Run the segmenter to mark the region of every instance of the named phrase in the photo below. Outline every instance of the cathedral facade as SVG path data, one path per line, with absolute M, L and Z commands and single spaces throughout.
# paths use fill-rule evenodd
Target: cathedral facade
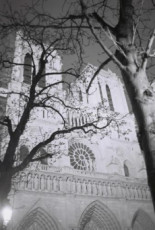
M 9 197 L 13 210 L 13 216 L 8 226 L 8 229 L 25 230 L 136 230 L 155 230 L 154 213 L 149 188 L 147 184 L 146 171 L 142 152 L 139 146 L 136 133 L 136 124 L 133 114 L 129 112 L 128 106 L 122 82 L 118 76 L 109 70 L 101 70 L 95 79 L 87 95 L 86 90 L 93 75 L 97 68 L 90 64 L 88 64 L 81 73 L 81 77 L 75 80 L 71 85 L 71 91 L 60 86 L 55 88 L 54 92 L 56 96 L 60 96 L 68 105 L 76 104 L 80 109 L 73 110 L 69 108 L 65 111 L 68 127 L 80 126 L 83 124 L 91 122 L 91 117 L 99 116 L 114 120 L 113 124 L 102 131 L 92 135 L 85 134 L 81 131 L 75 131 L 57 140 L 51 145 L 49 144 L 45 149 L 41 149 L 40 152 L 55 153 L 51 158 L 45 159 L 40 162 L 32 163 L 14 179 L 11 191 Z M 20 92 L 27 93 L 27 88 L 31 80 L 29 74 L 30 70 L 21 65 L 12 67 L 9 80 L 7 84 L 1 84 L 1 92 L 0 99 L 3 104 L 1 107 L 1 113 L 5 112 L 14 116 L 15 126 L 18 121 L 22 108 Z M 17 163 L 22 160 L 29 151 L 32 145 L 45 136 L 52 130 L 58 129 L 61 125 L 60 119 L 52 116 L 48 110 L 37 109 L 33 115 L 28 129 L 21 139 L 20 145 L 17 151 Z M 14 62 L 23 63 L 30 63 L 30 58 L 28 49 L 16 39 L 14 53 Z M 59 72 L 62 66 L 60 57 L 55 53 L 55 59 L 48 62 L 46 72 L 51 68 L 55 71 Z M 48 75 L 42 80 L 39 87 L 45 86 L 56 81 L 62 81 L 61 74 L 53 74 L 52 81 Z M 13 92 L 19 92 L 16 94 L 3 94 L 8 91 Z M 1 143 L 1 149 L 5 148 Z M 96 114 L 93 112 L 98 108 Z

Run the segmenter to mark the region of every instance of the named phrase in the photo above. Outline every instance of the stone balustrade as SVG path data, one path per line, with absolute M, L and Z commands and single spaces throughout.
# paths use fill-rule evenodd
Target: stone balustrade
M 150 192 L 148 187 L 144 179 L 143 182 L 137 179 L 130 178 L 126 178 L 122 176 L 116 175 L 109 175 L 100 173 L 90 172 L 85 172 L 85 174 L 80 171 L 67 168 L 59 169 L 61 168 L 51 168 L 51 172 L 47 171 L 43 167 L 41 171 L 37 171 L 28 169 L 21 173 L 16 178 L 16 185 L 18 190 L 22 190 L 31 191 L 51 193 L 68 194 L 80 195 L 105 197 L 114 198 L 119 198 L 131 200 L 150 200 L 151 198 Z

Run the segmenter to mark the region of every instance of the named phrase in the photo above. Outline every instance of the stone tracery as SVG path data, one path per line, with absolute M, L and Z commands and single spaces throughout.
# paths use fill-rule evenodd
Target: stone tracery
M 94 165 L 95 157 L 93 153 L 90 149 L 90 148 L 85 145 L 86 144 L 80 143 L 74 143 L 69 147 L 69 151 L 70 161 L 71 165 L 76 169 L 82 170 L 86 170 L 93 171 L 94 169 Z
M 114 215 L 108 207 L 101 202 L 97 200 L 97 201 L 92 202 L 84 211 L 80 219 L 79 224 L 79 229 L 82 230 L 88 230 L 86 229 L 93 230 L 106 230 L 120 230 L 121 228 L 119 223 Z M 89 229 L 88 227 L 89 225 Z
M 55 220 L 47 214 L 45 210 L 39 207 L 33 210 L 27 215 L 25 217 L 21 222 L 17 229 L 18 230 L 50 230 L 58 230 L 58 227 Z
M 133 218 L 132 225 L 132 229 L 135 230 L 146 230 L 144 229 L 150 230 L 154 230 L 154 225 L 151 219 L 148 214 L 144 211 L 140 209 L 135 213 L 135 214 Z

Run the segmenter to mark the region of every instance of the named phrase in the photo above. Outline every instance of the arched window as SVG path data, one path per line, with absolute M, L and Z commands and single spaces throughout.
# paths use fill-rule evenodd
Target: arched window
M 76 117 L 75 120 L 75 126 L 78 126 L 78 122 Z
M 81 216 L 79 222 L 79 229 L 86 230 L 86 229 L 93 230 L 105 229 L 110 230 L 108 229 L 115 230 L 120 230 L 121 228 L 120 224 L 117 219 L 116 217 L 110 209 L 104 204 L 100 201 L 99 200 L 95 200 L 86 207 Z M 148 230 L 147 227 L 146 229 Z
M 79 126 L 81 126 L 81 119 L 79 117 Z
M 74 118 L 72 116 L 72 125 L 74 128 Z
M 67 114 L 67 120 L 69 125 L 71 125 L 70 122 L 70 114 L 68 109 Z
M 29 150 L 27 146 L 23 145 L 20 147 L 20 158 L 19 156 L 21 162 L 22 161 L 23 161 L 29 153 Z
M 47 152 L 43 148 L 40 149 L 40 157 L 43 157 L 43 158 L 41 159 L 41 164 L 48 165 L 48 158 L 47 157 L 45 157 L 47 155 Z M 44 157 L 45 157 L 45 158 Z
M 133 218 L 132 225 L 132 229 L 135 230 L 142 230 L 146 229 L 149 230 L 153 230 L 155 229 L 155 225 L 151 218 L 144 210 L 140 209 L 135 213 L 135 214 Z
M 108 99 L 110 110 L 114 111 L 114 108 L 111 94 L 110 89 L 108 85 L 106 85 L 106 91 Z
M 81 89 L 79 92 L 79 101 L 83 101 Z
M 87 103 L 89 103 L 89 97 L 87 92 L 86 96 L 87 94 Z
M 24 61 L 24 82 L 28 84 L 31 84 L 31 80 L 32 68 L 32 58 L 30 54 L 28 52 L 25 56 Z
M 33 209 L 29 212 L 25 216 L 21 221 L 19 224 L 18 229 L 19 230 L 27 229 L 32 230 L 40 229 L 45 230 L 56 230 L 60 229 L 56 226 L 58 226 L 58 223 L 48 214 L 50 213 L 46 212 L 47 211 L 39 207 L 38 207 L 34 209 Z
M 102 104 L 104 104 L 104 102 L 102 90 L 99 80 L 98 82 L 99 90 Z
M 84 123 L 84 117 L 82 115 L 82 123 L 84 126 L 85 121 Z
M 46 85 L 46 80 L 44 75 L 46 74 L 45 68 L 44 68 L 41 74 L 42 75 L 43 75 L 41 78 L 38 83 L 39 87 L 44 88 Z
M 4 97 L 0 96 L 0 119 L 1 117 L 6 115 L 6 107 L 7 101 L 7 97 Z
M 126 177 L 127 177 L 131 176 L 129 174 L 129 170 L 126 164 L 124 162 L 124 173 Z

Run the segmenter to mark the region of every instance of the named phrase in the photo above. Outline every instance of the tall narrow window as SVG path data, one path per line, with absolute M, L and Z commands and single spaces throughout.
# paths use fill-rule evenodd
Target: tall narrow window
M 85 122 L 84 121 L 84 117 L 82 115 L 82 124 L 83 126 Z
M 46 73 L 45 68 L 44 68 L 41 75 L 42 75 L 41 80 L 40 78 L 38 85 L 40 86 L 38 87 L 44 88 L 46 85 L 45 76 L 44 76 Z
M 10 76 L 11 78 L 10 73 L 10 68 L 6 68 L 1 66 L 0 73 L 0 87 L 4 88 L 8 88 L 8 84 L 10 81 Z
M 106 85 L 106 91 L 108 99 L 110 110 L 114 111 L 114 108 L 111 94 L 110 89 L 108 85 Z
M 74 120 L 72 116 L 72 125 L 74 128 Z
M 87 103 L 89 103 L 89 97 L 87 92 Z
M 129 170 L 126 164 L 124 162 L 124 173 L 126 177 L 129 177 Z
M 40 157 L 42 157 L 41 162 L 41 164 L 48 165 L 48 158 L 46 157 L 47 155 L 46 149 L 45 151 L 42 147 L 40 150 Z M 45 157 L 45 158 L 44 159 L 44 157 Z
M 79 126 L 81 126 L 81 119 L 79 117 Z
M 78 122 L 76 117 L 75 120 L 75 126 L 78 126 Z
M 28 84 L 31 84 L 31 80 L 32 68 L 32 58 L 30 54 L 28 52 L 25 56 L 24 63 L 24 82 Z
M 104 102 L 102 90 L 99 80 L 98 82 L 99 90 L 102 104 L 104 104 Z
M 67 120 L 69 127 L 70 125 L 70 114 L 68 109 L 67 114 Z
M 26 158 L 29 153 L 29 150 L 27 146 L 23 145 L 20 147 L 20 157 L 19 155 L 20 161 L 22 161 Z
M 7 97 L 4 97 L 0 96 L 0 119 L 5 117 L 6 113 L 6 107 L 7 101 Z M 0 157 L 3 151 L 2 144 L 3 140 L 2 142 L 3 138 L 3 135 L 6 133 L 5 128 L 4 126 L 0 124 Z
M 0 118 L 6 115 L 6 109 L 7 97 L 4 97 L 0 96 Z
M 82 101 L 83 100 L 82 95 L 81 89 L 79 92 L 79 101 Z

